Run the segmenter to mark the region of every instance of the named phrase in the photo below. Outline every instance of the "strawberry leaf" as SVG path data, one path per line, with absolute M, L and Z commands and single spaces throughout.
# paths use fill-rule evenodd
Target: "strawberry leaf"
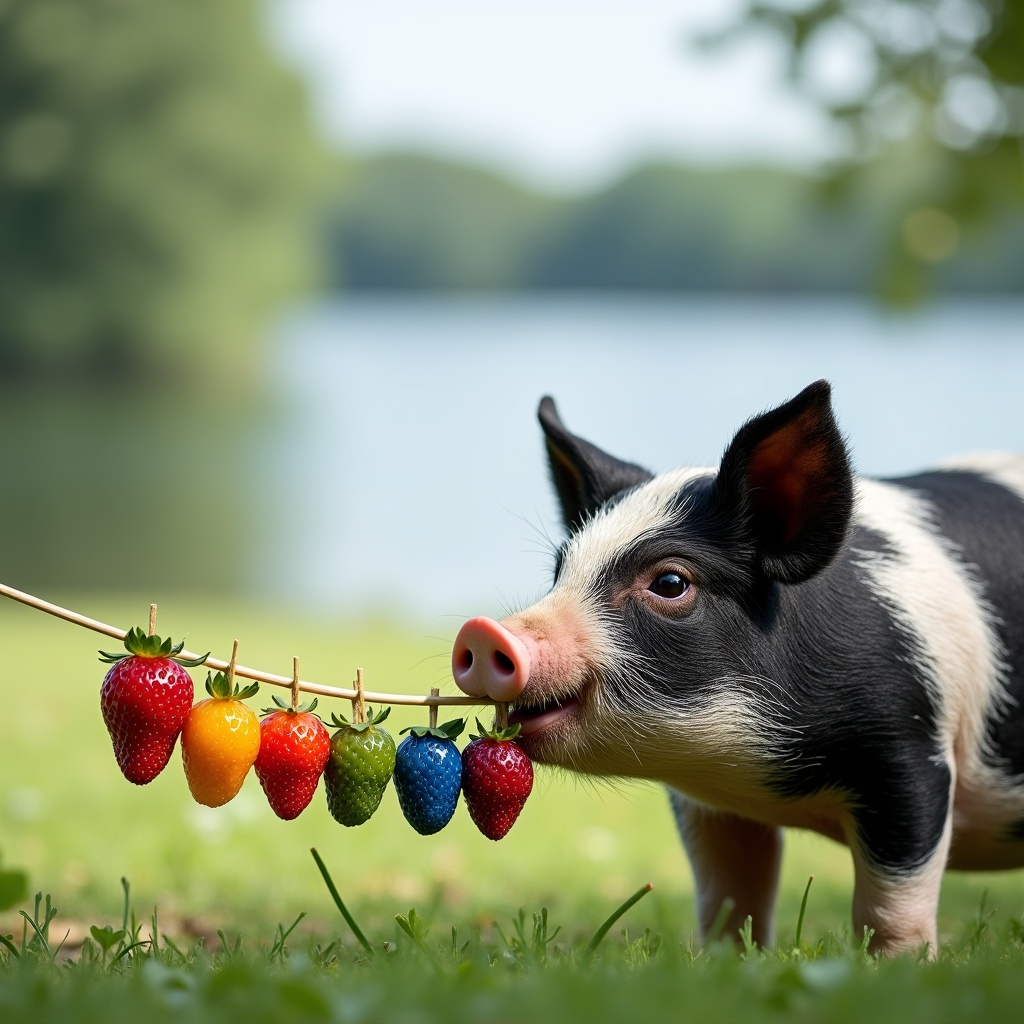
M 289 714 L 296 714 L 313 713 L 318 705 L 318 698 L 315 697 L 307 703 L 294 708 L 287 701 L 275 694 L 271 696 L 276 707 L 266 708 L 262 709 L 262 713 L 266 715 L 283 711 Z
M 372 707 L 367 708 L 366 718 L 368 725 L 378 725 L 385 721 L 389 716 L 391 712 L 391 706 L 379 709 L 375 714 Z
M 210 653 L 192 659 L 176 657 L 184 647 L 184 641 L 175 645 L 172 639 L 146 634 L 141 627 L 132 627 L 125 636 L 124 643 L 127 654 L 115 654 L 99 650 L 100 660 L 106 663 L 115 663 L 129 656 L 153 658 L 170 658 L 184 667 L 197 667 L 205 663 Z
M 428 736 L 439 739 L 453 741 L 461 734 L 465 727 L 465 720 L 457 719 L 436 727 L 424 726 L 416 726 L 408 727 L 400 731 L 400 735 L 408 733 L 418 738 Z
M 470 740 L 483 739 L 493 740 L 501 742 L 514 740 L 519 734 L 521 730 L 521 724 L 517 723 L 513 725 L 500 728 L 496 725 L 489 729 L 485 729 L 478 717 L 475 721 L 479 733 L 470 735 Z

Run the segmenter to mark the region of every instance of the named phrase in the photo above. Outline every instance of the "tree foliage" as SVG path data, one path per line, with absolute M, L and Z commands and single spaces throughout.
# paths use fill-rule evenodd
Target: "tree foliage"
M 253 338 L 268 308 L 311 280 L 315 271 L 309 222 L 327 162 L 311 131 L 298 82 L 272 59 L 262 38 L 259 0 L 0 0 L 0 366 L 7 377 L 18 371 L 134 371 L 157 364 L 186 367 L 197 358 L 230 363 Z
M 766 27 L 789 42 L 791 77 L 832 116 L 842 135 L 833 181 L 841 184 L 869 163 L 884 159 L 905 161 L 917 169 L 899 218 L 892 223 L 888 290 L 894 298 L 910 298 L 920 291 L 931 267 L 953 256 L 964 232 L 998 222 L 1010 209 L 1024 207 L 1024 0 L 753 0 L 741 22 L 729 33 Z M 837 74 L 837 67 L 853 56 L 853 75 Z
M 351 289 L 464 290 L 539 289 L 793 293 L 876 293 L 891 280 L 877 258 L 929 168 L 910 160 L 872 165 L 851 181 L 842 202 L 829 202 L 816 175 L 756 167 L 702 170 L 655 164 L 637 168 L 603 189 L 583 196 L 545 196 L 479 169 L 410 155 L 394 154 L 353 161 L 327 227 L 334 282 Z M 1024 209 L 985 236 L 964 237 L 954 253 L 931 269 L 934 288 L 959 294 L 1010 294 L 1024 287 Z

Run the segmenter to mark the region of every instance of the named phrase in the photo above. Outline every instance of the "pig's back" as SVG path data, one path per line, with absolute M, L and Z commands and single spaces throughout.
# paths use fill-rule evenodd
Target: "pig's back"
M 895 604 L 900 624 L 914 636 L 939 714 L 940 729 L 957 765 L 956 818 L 959 829 L 966 834 L 960 844 L 967 867 L 976 859 L 992 861 L 980 836 L 987 835 L 999 849 L 1024 838 L 1024 457 L 992 454 L 969 457 L 944 464 L 939 469 L 888 481 L 862 481 L 857 521 L 886 535 L 895 556 L 874 586 Z M 979 858 L 971 857 L 973 835 Z M 1012 860 L 1019 864 L 1019 849 Z

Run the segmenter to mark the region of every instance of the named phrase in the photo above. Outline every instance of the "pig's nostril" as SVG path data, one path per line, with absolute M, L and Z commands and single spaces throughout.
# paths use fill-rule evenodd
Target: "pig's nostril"
M 472 667 L 474 659 L 472 651 L 468 648 L 465 648 L 458 658 L 459 666 L 462 670 L 467 671 Z
M 515 671 L 515 665 L 511 659 L 507 655 L 500 651 L 494 651 L 494 661 L 497 668 L 505 674 L 513 674 Z

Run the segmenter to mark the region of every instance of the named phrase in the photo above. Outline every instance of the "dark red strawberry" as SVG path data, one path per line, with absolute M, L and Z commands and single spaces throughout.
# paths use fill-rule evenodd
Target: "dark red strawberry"
M 485 730 L 477 720 L 480 736 L 475 736 L 462 752 L 462 789 L 471 818 L 483 834 L 489 839 L 498 840 L 505 836 L 517 819 L 532 789 L 534 775 L 531 761 L 526 754 L 512 739 L 519 733 L 520 725 Z
M 255 763 L 255 770 L 270 805 L 277 816 L 285 820 L 295 819 L 311 801 L 330 754 L 330 735 L 318 716 L 312 713 L 317 704 L 316 698 L 303 707 L 290 706 L 274 696 L 277 709 L 267 709 L 267 716 L 262 720 L 260 748 Z
M 170 759 L 178 736 L 191 709 L 194 691 L 192 680 L 185 668 L 203 664 L 209 655 L 194 660 L 177 657 L 185 644 L 147 634 L 140 628 L 133 628 L 124 639 L 127 654 L 110 654 L 100 651 L 101 660 L 112 664 L 103 681 L 100 698 L 101 711 L 112 740 L 116 760 L 127 780 L 138 785 L 149 784 L 164 768 Z

